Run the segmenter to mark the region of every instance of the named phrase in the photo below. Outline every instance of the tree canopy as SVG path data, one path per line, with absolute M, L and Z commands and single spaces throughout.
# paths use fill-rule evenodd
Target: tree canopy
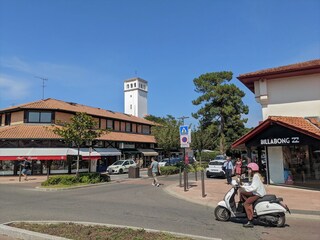
M 229 71 L 224 71 L 222 72 L 215 72 L 203 74 L 193 80 L 196 88 L 195 91 L 201 94 L 198 98 L 192 101 L 193 104 L 202 106 L 197 112 L 192 114 L 194 118 L 199 119 L 200 126 L 205 129 L 210 126 L 213 129 L 217 132 L 212 135 L 216 135 L 219 142 L 220 153 L 225 154 L 233 142 L 245 133 L 245 128 L 244 123 L 246 123 L 248 119 L 242 117 L 242 115 L 248 114 L 248 107 L 243 103 L 242 99 L 246 94 L 233 84 L 228 83 L 232 79 L 233 73 Z
M 85 113 L 78 112 L 71 118 L 70 122 L 63 122 L 65 123 L 59 122 L 60 126 L 55 126 L 52 131 L 56 134 L 62 137 L 67 143 L 76 145 L 78 149 L 77 164 L 77 168 L 76 172 L 78 176 L 79 168 L 79 153 L 80 147 L 83 143 L 88 141 L 91 142 L 95 139 L 101 136 L 101 134 L 105 133 L 108 131 L 100 129 L 97 129 L 97 122 L 90 116 Z
M 168 116 L 163 118 L 150 115 L 144 118 L 151 121 L 153 121 L 159 124 L 158 126 L 153 126 L 152 129 L 152 134 L 154 135 L 158 145 L 158 147 L 162 148 L 165 152 L 169 153 L 171 150 L 180 148 L 180 139 L 179 126 L 181 125 L 181 121 L 178 120 L 174 117 L 170 115 L 166 115 Z

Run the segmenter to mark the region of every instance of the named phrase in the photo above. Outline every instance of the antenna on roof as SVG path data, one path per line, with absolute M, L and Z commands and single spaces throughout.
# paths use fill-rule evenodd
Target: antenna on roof
M 46 87 L 45 82 L 45 81 L 49 81 L 47 80 L 49 79 L 37 76 L 34 77 L 37 78 L 38 78 L 42 80 L 42 101 L 44 98 L 44 88 Z

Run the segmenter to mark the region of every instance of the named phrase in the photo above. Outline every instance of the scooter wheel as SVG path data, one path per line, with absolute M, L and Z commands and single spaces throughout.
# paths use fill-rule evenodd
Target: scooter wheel
M 230 219 L 231 215 L 229 211 L 226 208 L 219 206 L 218 205 L 215 209 L 215 216 L 218 221 L 228 221 Z
M 284 227 L 285 225 L 286 220 L 285 215 L 284 213 L 282 216 L 281 214 L 278 218 L 278 221 L 276 225 L 278 227 Z

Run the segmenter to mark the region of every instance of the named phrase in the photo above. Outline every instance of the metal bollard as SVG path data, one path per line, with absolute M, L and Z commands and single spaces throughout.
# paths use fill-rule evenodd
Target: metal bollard
M 182 171 L 180 166 L 179 173 L 179 187 L 182 187 Z
M 21 170 L 22 172 L 21 167 L 21 163 L 19 166 L 19 182 L 21 182 Z
M 187 189 L 187 178 L 186 169 L 184 169 L 184 190 L 186 193 Z
M 204 176 L 204 172 L 205 171 L 201 170 L 201 176 L 202 190 L 202 196 L 203 198 L 206 197 L 205 190 Z

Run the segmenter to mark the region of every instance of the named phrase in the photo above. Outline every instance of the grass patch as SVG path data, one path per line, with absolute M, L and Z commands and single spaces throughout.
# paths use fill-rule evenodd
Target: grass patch
M 112 227 L 100 226 L 87 226 L 79 224 L 71 223 L 44 224 L 27 223 L 22 222 L 20 223 L 13 223 L 9 225 L 9 226 L 23 229 L 46 234 L 77 240 L 192 240 L 192 238 L 180 237 L 174 236 L 170 234 L 162 233 L 156 233 L 148 232 L 143 229 L 138 229 L 138 230 L 127 228 Z

